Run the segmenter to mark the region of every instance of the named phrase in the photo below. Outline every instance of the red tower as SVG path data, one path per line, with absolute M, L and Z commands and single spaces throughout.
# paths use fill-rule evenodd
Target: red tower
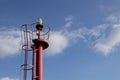
M 42 19 L 39 19 L 35 22 L 37 23 L 30 24 L 26 24 L 22 25 L 23 37 L 23 48 L 25 52 L 24 64 L 22 65 L 21 66 L 22 70 L 24 71 L 23 74 L 23 79 L 26 80 L 29 78 L 27 76 L 28 74 L 30 78 L 30 74 L 31 74 L 32 78 L 31 76 L 32 79 L 30 80 L 43 80 L 43 55 L 42 51 L 47 48 L 48 48 L 49 44 L 48 45 L 49 35 L 49 31 L 50 31 L 49 27 L 42 23 Z M 30 57 L 29 54 L 30 56 L 29 52 L 30 54 L 32 50 L 32 54 Z M 28 71 L 32 71 L 31 72 L 29 75 L 28 72 Z M 34 27 L 32 26 L 35 25 Z M 31 57 L 32 55 L 32 59 Z

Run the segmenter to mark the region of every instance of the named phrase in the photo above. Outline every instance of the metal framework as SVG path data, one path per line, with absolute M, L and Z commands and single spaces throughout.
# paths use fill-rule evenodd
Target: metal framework
M 21 26 L 22 28 L 22 33 L 23 37 L 22 35 L 23 39 L 22 37 L 23 43 L 22 47 L 23 49 L 25 54 L 24 55 L 24 64 L 21 65 L 21 69 L 23 70 L 23 80 L 25 80 L 30 79 L 30 74 L 28 79 L 28 71 L 32 71 L 29 73 L 31 73 L 31 80 L 43 80 L 43 55 L 42 51 L 47 48 L 48 48 L 49 44 L 48 45 L 49 36 L 50 28 L 44 24 L 43 24 L 41 19 L 38 19 L 36 23 L 30 24 L 25 24 Z M 31 56 L 29 55 L 32 54 Z M 32 59 L 31 57 L 32 55 Z

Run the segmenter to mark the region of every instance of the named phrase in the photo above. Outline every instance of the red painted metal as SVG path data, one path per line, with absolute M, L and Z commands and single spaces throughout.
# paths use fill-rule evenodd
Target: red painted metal
M 24 80 L 27 80 L 27 70 L 28 58 L 28 39 L 27 26 L 25 26 L 24 36 L 25 44 L 25 53 L 24 66 Z
M 42 60 L 43 53 L 42 52 L 44 48 L 45 50 L 48 46 L 48 43 L 45 39 L 41 38 L 40 34 L 41 32 L 41 30 L 38 30 L 37 36 L 38 34 L 38 39 L 33 39 L 33 41 L 36 51 L 36 80 L 43 80 L 43 58 Z
M 42 50 L 43 48 L 41 44 L 38 48 L 38 50 L 36 52 L 36 80 L 43 80 L 42 76 L 43 78 L 43 63 L 42 54 Z
M 42 53 L 44 49 L 48 48 L 49 44 L 48 45 L 49 33 L 49 29 L 50 31 L 49 26 L 48 28 L 47 26 L 48 30 L 44 29 L 46 30 L 42 30 L 47 27 L 43 26 L 43 24 L 36 24 L 36 35 L 34 34 L 35 32 L 34 33 L 35 28 L 34 30 L 30 30 L 30 26 L 31 28 L 35 23 L 32 24 L 26 24 L 21 26 L 24 27 L 23 32 L 23 37 L 24 35 L 23 41 L 24 39 L 23 49 L 25 52 L 24 64 L 22 65 L 21 66 L 21 67 L 24 72 L 23 76 L 23 80 L 25 80 L 29 79 L 27 71 L 30 70 L 31 72 L 31 76 L 32 80 L 43 80 L 43 53 Z M 30 52 L 28 52 L 32 50 L 33 51 L 32 54 L 32 60 L 29 59 L 31 59 L 29 55 Z M 37 35 L 37 38 L 33 38 L 33 37 Z M 28 62 L 32 61 L 31 62 L 31 63 Z M 47 38 L 46 36 L 47 34 Z
M 35 73 L 34 75 L 35 71 L 35 66 L 34 68 L 35 62 L 35 50 L 34 46 L 31 46 L 32 50 L 33 48 L 32 60 L 32 66 L 33 64 L 32 71 L 32 80 L 34 80 L 34 77 Z

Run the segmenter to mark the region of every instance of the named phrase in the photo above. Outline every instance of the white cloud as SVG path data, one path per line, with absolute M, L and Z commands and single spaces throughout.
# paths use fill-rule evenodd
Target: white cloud
M 120 45 L 120 35 L 119 37 L 120 31 L 120 24 L 114 24 L 112 27 L 111 33 L 107 36 L 103 38 L 100 38 L 96 44 L 95 43 L 95 48 L 99 51 L 100 51 L 106 55 L 107 55 L 118 45 Z
M 0 78 L 0 80 L 19 80 L 17 79 L 10 78 L 8 77 L 3 77 L 5 78 Z
M 119 37 L 120 31 L 120 17 L 118 14 L 118 16 L 111 14 L 113 15 L 111 15 L 107 17 L 107 21 L 111 21 L 107 24 L 110 26 L 106 28 L 104 33 L 102 34 L 105 34 L 100 37 L 99 36 L 99 40 L 98 38 L 97 41 L 94 46 L 94 48 L 98 51 L 99 51 L 105 55 L 109 55 L 112 51 L 114 51 L 116 47 L 120 45 L 120 35 Z
M 72 21 L 68 21 L 65 25 L 65 27 L 69 27 L 74 23 Z
M 74 16 L 70 15 L 71 16 L 68 16 L 65 18 L 66 24 L 63 26 L 67 28 L 72 26 L 74 18 Z
M 113 23 L 119 23 L 120 21 L 120 16 L 111 15 L 107 17 L 107 20 Z
M 50 40 L 49 41 L 49 45 L 50 45 L 48 49 L 47 50 L 47 55 L 52 56 L 53 56 L 60 53 L 65 49 L 68 47 L 68 40 L 64 34 L 63 35 L 60 31 L 58 32 L 51 32 Z
M 106 24 L 102 24 L 96 27 L 90 28 L 90 29 L 86 27 L 81 27 L 77 29 L 70 31 L 67 30 L 67 28 L 65 32 L 64 30 L 65 35 L 70 39 L 68 40 L 74 41 L 75 39 L 75 42 L 81 39 L 86 41 L 87 40 L 91 40 L 89 39 L 96 38 L 96 39 L 101 36 L 102 36 L 103 33 L 107 27 L 107 25 Z
M 74 46 L 69 44 L 73 44 L 76 43 L 80 40 L 84 40 L 87 41 L 92 38 L 95 37 L 95 38 L 100 37 L 103 32 L 107 27 L 107 25 L 105 24 L 100 25 L 91 29 L 89 29 L 86 27 L 81 27 L 77 29 L 69 30 L 70 27 L 65 27 L 67 26 L 65 25 L 70 22 L 65 22 L 67 23 L 64 25 L 64 28 L 58 31 L 52 31 L 50 35 L 50 41 L 49 39 L 50 43 L 49 41 L 49 47 L 46 52 L 46 54 L 50 56 L 53 55 L 51 56 L 56 55 L 62 53 L 64 50 L 70 46 Z M 71 17 L 72 16 L 65 18 L 65 20 L 70 21 L 72 21 L 73 25 L 71 26 L 75 26 L 73 22 L 73 16 Z
M 67 35 L 70 40 L 73 41 L 73 39 L 75 39 L 77 43 L 79 40 L 86 40 L 88 42 L 92 42 L 90 43 L 94 45 L 90 47 L 93 47 L 94 49 L 94 50 L 98 51 L 105 55 L 109 55 L 116 47 L 117 46 L 119 46 L 120 44 L 120 35 L 119 37 L 120 31 L 120 18 L 119 16 L 111 15 L 107 17 L 107 21 L 108 19 L 110 22 L 111 23 L 102 24 L 95 27 L 90 28 L 90 29 L 86 27 L 81 27 L 75 30 L 74 30 L 67 32 Z
M 74 18 L 74 16 L 70 15 L 66 17 L 65 20 L 66 21 L 72 21 Z
M 64 33 L 66 33 L 65 35 L 68 39 L 68 41 L 74 41 L 74 39 L 76 43 L 77 42 L 82 39 L 83 40 L 85 40 L 89 42 L 89 41 L 94 45 L 91 47 L 95 47 L 93 48 L 97 50 L 95 51 L 100 51 L 101 53 L 105 55 L 109 55 L 116 47 L 117 46 L 119 46 L 120 44 L 120 35 L 119 37 L 120 31 L 120 16 L 118 15 L 111 14 L 113 15 L 109 15 L 106 19 L 110 22 L 103 24 L 98 25 L 95 27 L 90 28 L 84 27 L 80 27 L 80 28 L 69 31 L 68 32 L 68 28 L 67 26 L 65 31 L 64 29 Z M 72 26 L 75 26 L 73 22 L 73 18 L 75 17 L 71 18 L 73 17 L 67 19 L 65 20 L 72 21 Z
M 57 31 L 51 31 L 49 42 L 49 46 L 47 50 L 46 51 L 46 55 L 51 56 L 52 56 L 62 53 L 69 45 L 70 38 L 70 34 L 68 33 L 67 28 L 71 27 L 73 23 L 74 16 L 70 15 L 71 16 L 67 16 L 65 19 L 65 23 L 66 22 L 63 26 L 65 28 Z M 72 37 L 72 34 L 71 35 Z
M 20 43 L 21 42 L 20 31 L 12 30 L 1 30 L 0 33 L 0 49 L 1 53 L 0 51 L 0 57 L 4 57 L 16 54 L 16 52 L 17 54 L 20 49 L 21 48 Z
M 90 29 L 89 29 L 85 27 L 81 27 L 77 29 L 71 30 L 70 30 L 67 28 L 62 29 L 58 31 L 52 31 L 50 35 L 50 39 L 49 42 L 50 40 L 49 44 L 49 48 L 47 50 L 46 54 L 50 56 L 53 55 L 51 56 L 56 55 L 62 53 L 64 50 L 70 46 L 74 46 L 72 45 L 76 43 L 80 40 L 85 40 L 85 41 L 92 38 L 92 37 L 96 37 L 94 38 L 101 36 L 101 32 L 102 32 L 106 29 L 107 25 L 103 24 L 104 25 L 100 25 L 94 28 Z
M 76 26 L 73 21 L 74 16 L 69 16 L 65 18 L 65 21 L 64 28 L 60 29 L 62 30 L 55 31 L 51 31 L 49 43 L 50 44 L 48 49 L 47 50 L 46 54 L 49 55 L 53 56 L 61 53 L 67 48 L 76 42 L 76 44 L 79 40 L 83 40 L 89 42 L 90 42 L 94 45 L 92 47 L 98 51 L 99 51 L 105 55 L 107 55 L 113 50 L 115 46 L 119 45 L 120 41 L 120 36 L 119 38 L 120 30 L 120 24 L 116 23 L 108 24 L 102 24 L 95 27 L 89 28 L 85 27 L 81 27 L 79 24 L 80 27 L 77 29 L 70 29 L 73 28 L 69 26 Z M 10 30 L 8 31 L 4 30 L 2 31 L 1 29 L 0 34 L 0 43 L 1 45 L 0 52 L 1 50 L 0 57 L 3 57 L 16 54 L 21 48 L 21 44 L 20 46 L 21 40 L 20 31 Z M 107 18 L 108 19 L 116 22 L 120 20 L 115 18 L 117 17 L 115 16 Z M 110 28 L 111 33 L 107 32 L 109 29 Z

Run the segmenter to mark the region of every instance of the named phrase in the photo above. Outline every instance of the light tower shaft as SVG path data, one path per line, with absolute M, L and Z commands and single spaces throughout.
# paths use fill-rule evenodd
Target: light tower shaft
M 37 44 L 35 44 L 36 49 L 37 47 L 36 52 L 36 80 L 42 80 L 42 76 L 43 72 L 42 70 L 43 70 L 42 55 L 42 49 L 43 51 L 42 42 L 40 41 L 39 42 L 39 46 L 37 42 Z M 43 27 L 42 22 L 41 20 L 38 20 L 36 26 L 37 33 L 38 39 L 39 40 L 40 40 L 40 35 L 41 32 Z
M 45 40 L 47 39 L 42 38 L 41 35 L 42 29 L 45 27 L 42 25 L 42 21 L 40 20 L 39 19 L 36 25 L 36 30 L 37 32 L 36 33 L 38 37 L 37 39 L 33 39 L 34 46 L 36 51 L 36 80 L 43 80 L 43 53 L 42 52 L 44 48 L 45 50 L 48 46 L 49 45 L 47 41 Z
M 43 80 L 43 65 L 42 52 L 43 48 L 41 44 L 38 46 L 38 50 L 36 52 L 36 80 Z

